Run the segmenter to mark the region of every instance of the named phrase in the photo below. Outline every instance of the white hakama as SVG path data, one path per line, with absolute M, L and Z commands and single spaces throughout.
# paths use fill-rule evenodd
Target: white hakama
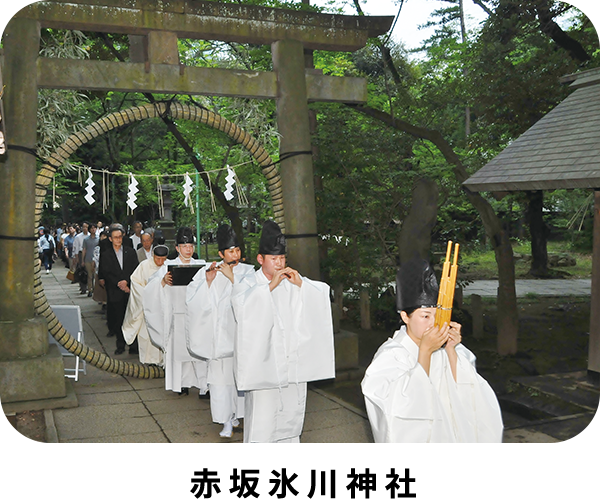
M 301 288 L 284 279 L 271 293 L 268 280 L 261 269 L 234 285 L 232 300 L 235 316 L 238 324 L 234 348 L 234 373 L 238 389 L 246 391 L 244 442 L 268 442 L 299 441 L 304 419 L 306 399 L 306 382 L 335 377 L 333 330 L 328 284 L 303 278 Z
M 131 276 L 130 294 L 124 319 L 122 329 L 124 338 L 127 344 L 131 345 L 137 337 L 138 342 L 139 358 L 141 363 L 150 364 L 163 365 L 163 352 L 151 343 L 145 320 L 143 305 L 143 293 L 149 279 L 160 267 L 155 264 L 153 258 L 141 262 Z
M 244 418 L 244 404 L 243 393 L 237 391 L 233 374 L 233 352 L 236 324 L 231 303 L 231 296 L 233 285 L 225 275 L 218 271 L 209 288 L 206 278 L 207 266 L 199 271 L 187 288 L 186 301 L 187 305 L 186 338 L 188 350 L 193 357 L 208 361 L 207 383 L 211 394 L 210 405 L 213 422 L 224 424 L 236 418 Z M 241 279 L 248 274 L 256 272 L 251 265 L 240 263 L 233 267 L 234 279 Z
M 183 265 L 178 258 L 174 260 L 168 260 L 149 280 L 144 292 L 143 301 L 144 309 L 149 335 L 152 343 L 163 350 L 164 354 L 165 382 L 165 389 L 181 393 L 182 388 L 197 387 L 202 394 L 207 392 L 207 362 L 191 356 L 187 349 L 185 333 L 186 324 L 186 286 L 162 286 L 161 282 L 168 270 L 168 265 Z M 192 260 L 190 264 L 202 264 L 204 260 Z

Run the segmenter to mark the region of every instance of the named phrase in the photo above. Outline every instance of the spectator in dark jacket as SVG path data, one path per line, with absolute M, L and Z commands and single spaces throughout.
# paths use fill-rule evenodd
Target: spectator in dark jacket
M 111 224 L 108 229 L 109 239 L 112 245 L 101 248 L 99 262 L 99 270 L 98 275 L 99 283 L 105 287 L 107 298 L 107 319 L 109 331 L 108 336 L 116 336 L 116 345 L 115 356 L 125 352 L 126 343 L 122 331 L 122 327 L 130 292 L 130 278 L 139 263 L 134 249 L 122 243 L 125 231 L 121 224 Z M 129 348 L 129 353 L 137 355 L 139 350 L 135 341 Z

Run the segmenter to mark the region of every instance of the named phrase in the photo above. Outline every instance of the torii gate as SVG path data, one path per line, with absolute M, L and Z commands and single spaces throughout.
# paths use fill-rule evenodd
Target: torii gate
M 35 155 L 38 88 L 49 88 L 178 94 L 196 94 L 277 99 L 277 122 L 280 135 L 280 157 L 289 157 L 280 165 L 289 259 L 303 274 L 317 279 L 319 268 L 312 156 L 304 153 L 311 150 L 308 101 L 366 102 L 367 88 L 365 79 L 326 76 L 311 68 L 311 50 L 354 51 L 364 47 L 368 38 L 383 34 L 390 29 L 394 16 L 376 17 L 334 15 L 194 0 L 48 0 L 25 7 L 9 23 L 4 34 L 4 104 L 8 158 L 1 167 L 3 180 L 0 184 L 0 268 L 5 273 L 0 282 L 0 392 L 3 403 L 65 397 L 61 359 L 49 359 L 46 321 L 34 316 L 34 266 L 32 256 L 36 168 Z M 40 28 L 70 29 L 128 34 L 131 42 L 130 62 L 39 58 Z M 259 72 L 191 67 L 179 64 L 177 38 L 204 39 L 271 45 L 274 72 Z M 16 386 L 21 378 L 28 387 Z

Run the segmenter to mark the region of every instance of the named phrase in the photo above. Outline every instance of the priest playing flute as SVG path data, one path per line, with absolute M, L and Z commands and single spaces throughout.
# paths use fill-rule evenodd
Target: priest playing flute
M 302 276 L 286 264 L 286 240 L 277 223 L 268 219 L 263 225 L 257 259 L 261 266 L 259 270 L 233 283 L 232 303 L 237 323 L 234 344 L 234 372 L 238 390 L 245 390 L 244 423 L 244 443 L 299 443 L 303 427 L 307 393 L 307 382 L 335 377 L 333 328 L 328 285 Z
M 475 355 L 461 344 L 461 325 L 450 320 L 439 325 L 435 324 L 436 314 L 443 310 L 438 308 L 438 287 L 435 275 L 429 264 L 421 259 L 403 264 L 396 277 L 397 306 L 402 322 L 401 328 L 379 348 L 365 374 L 361 386 L 375 442 L 406 443 L 429 442 L 501 442 L 503 426 L 498 400 L 490 386 L 475 370 Z
M 219 254 L 223 260 L 219 263 L 214 262 L 200 270 L 187 287 L 186 337 L 188 351 L 193 356 L 207 361 L 207 382 L 211 394 L 210 405 L 213 422 L 223 424 L 223 429 L 220 433 L 220 437 L 231 438 L 234 426 L 239 424 L 238 419 L 243 417 L 244 400 L 243 394 L 237 391 L 234 379 L 233 361 L 234 339 L 236 323 L 231 302 L 231 295 L 234 284 L 255 273 L 254 266 L 240 262 L 241 253 L 236 234 L 230 225 L 224 224 L 218 227 L 216 236 Z

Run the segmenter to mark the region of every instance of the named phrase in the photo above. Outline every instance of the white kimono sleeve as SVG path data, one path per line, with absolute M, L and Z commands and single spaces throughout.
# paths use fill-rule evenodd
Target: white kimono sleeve
M 139 267 L 131 274 L 130 293 L 122 328 L 124 338 L 127 344 L 132 344 L 138 335 L 144 323 L 143 297 L 144 285 L 142 271 L 138 272 Z
M 491 443 L 498 443 L 502 442 L 503 426 L 501 411 L 496 395 L 486 380 L 479 375 L 468 358 L 462 355 L 457 349 L 458 356 L 457 367 L 457 380 L 456 384 L 458 396 L 460 400 L 462 413 L 469 423 L 473 441 Z
M 243 391 L 268 389 L 288 386 L 288 378 L 285 347 L 283 333 L 280 326 L 279 321 L 275 320 L 275 309 L 268 283 L 257 283 L 255 274 L 251 274 L 233 287 L 232 302 L 237 323 L 237 328 L 234 341 L 234 374 L 238 390 Z
M 298 382 L 305 382 L 331 378 L 335 378 L 335 362 L 333 328 L 331 305 L 329 295 L 329 286 L 323 282 L 311 280 L 303 277 L 303 284 L 300 289 L 301 305 L 301 312 L 299 322 L 298 356 L 299 360 L 298 371 Z
M 198 358 L 207 360 L 213 358 L 213 349 L 214 343 L 213 338 L 216 325 L 216 307 L 213 301 L 208 284 L 206 280 L 206 267 L 198 271 L 191 283 L 187 286 L 186 295 L 186 340 L 187 348 L 191 355 Z
M 149 280 L 143 292 L 143 302 L 144 314 L 150 339 L 152 344 L 164 351 L 168 341 L 171 330 L 172 310 L 170 299 L 170 295 L 163 287 L 161 282 L 167 271 L 166 265 L 163 265 Z
M 443 410 L 428 376 L 421 366 L 401 348 L 388 347 L 393 340 L 389 339 L 380 349 L 367 370 L 361 385 L 375 442 L 379 443 L 388 442 L 450 442 L 454 440 L 443 414 Z

